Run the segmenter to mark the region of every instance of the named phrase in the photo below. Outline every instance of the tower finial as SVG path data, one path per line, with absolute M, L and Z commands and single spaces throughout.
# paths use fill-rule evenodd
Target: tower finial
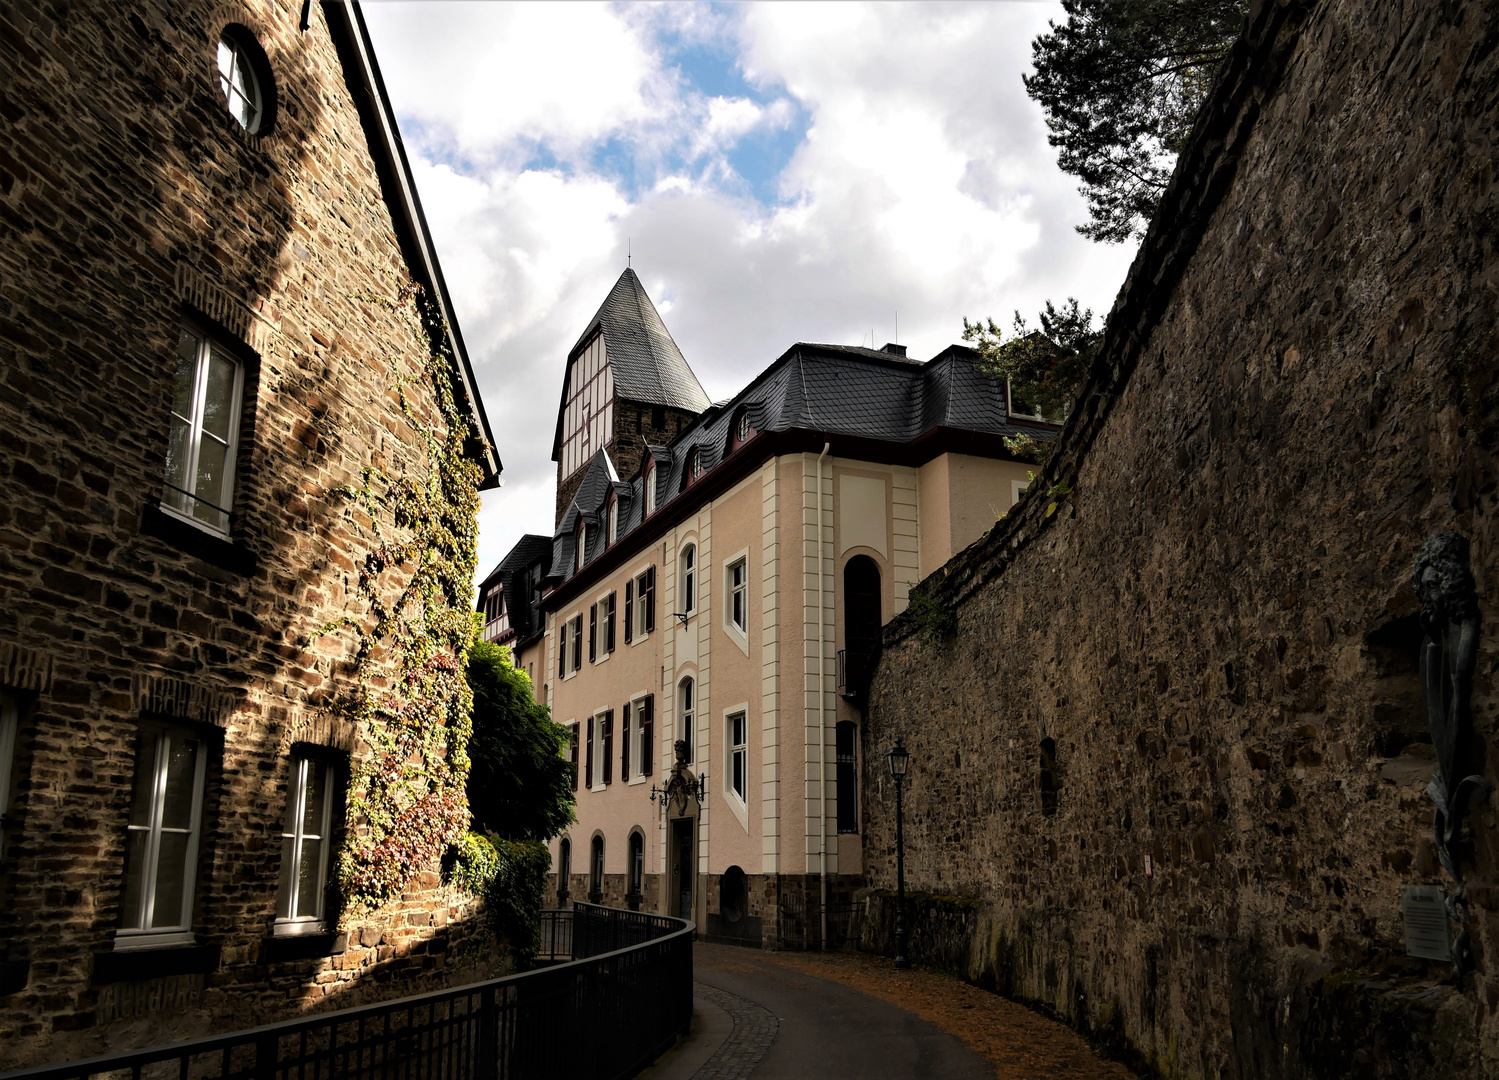
M 632 238 L 627 238 L 627 269 L 632 265 Z

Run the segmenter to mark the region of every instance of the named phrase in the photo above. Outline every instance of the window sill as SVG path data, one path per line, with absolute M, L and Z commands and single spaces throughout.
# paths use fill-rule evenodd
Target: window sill
M 262 940 L 259 963 L 264 964 L 322 958 L 344 953 L 347 946 L 347 934 L 329 931 L 318 933 L 290 934 L 274 934 Z
M 164 946 L 160 948 L 136 948 L 94 954 L 92 985 L 99 985 L 177 975 L 207 973 L 216 970 L 220 964 L 220 945 Z
M 230 540 L 216 536 L 165 511 L 155 504 L 147 504 L 143 510 L 140 532 L 154 537 L 181 551 L 211 564 L 246 577 L 253 576 L 259 564 L 254 554 Z

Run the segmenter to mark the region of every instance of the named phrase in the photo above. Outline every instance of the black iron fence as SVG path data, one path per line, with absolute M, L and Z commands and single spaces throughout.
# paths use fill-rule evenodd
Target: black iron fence
M 625 1078 L 652 1060 L 689 1027 L 692 1005 L 692 924 L 679 919 L 575 903 L 568 922 L 576 959 L 543 969 L 478 984 L 173 1045 L 3 1074 L 0 1080 L 272 1080 L 548 1080 L 555 1077 Z
M 781 944 L 788 949 L 815 950 L 824 948 L 822 909 L 818 896 L 784 893 L 780 900 Z M 842 899 L 836 899 L 827 906 L 827 949 L 856 948 L 861 938 L 866 910 L 865 902 Z

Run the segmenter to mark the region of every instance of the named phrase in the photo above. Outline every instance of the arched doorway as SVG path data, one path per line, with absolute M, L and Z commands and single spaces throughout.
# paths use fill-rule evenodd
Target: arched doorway
M 644 842 L 642 833 L 637 830 L 630 833 L 628 851 L 628 891 L 626 897 L 626 904 L 632 910 L 640 910 L 642 900 L 644 868 Z
M 872 667 L 880 642 L 883 619 L 881 574 L 877 563 L 868 555 L 855 555 L 845 565 L 843 575 L 844 623 L 844 648 L 840 656 L 840 690 L 844 697 L 861 702 L 872 672 Z
M 602 836 L 594 836 L 591 846 L 589 902 L 600 905 L 603 901 L 602 887 L 604 876 L 604 840 Z
M 571 862 L 571 846 L 569 838 L 562 838 L 559 843 L 557 885 L 557 898 L 559 907 L 565 905 L 570 893 L 569 882 Z

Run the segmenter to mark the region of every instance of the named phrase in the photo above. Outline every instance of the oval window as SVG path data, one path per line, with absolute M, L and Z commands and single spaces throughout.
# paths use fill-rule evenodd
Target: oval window
M 222 33 L 217 46 L 218 81 L 222 98 L 231 116 L 250 134 L 264 134 L 269 130 L 274 116 L 274 88 L 268 61 L 264 52 L 249 31 L 243 27 L 231 25 Z

